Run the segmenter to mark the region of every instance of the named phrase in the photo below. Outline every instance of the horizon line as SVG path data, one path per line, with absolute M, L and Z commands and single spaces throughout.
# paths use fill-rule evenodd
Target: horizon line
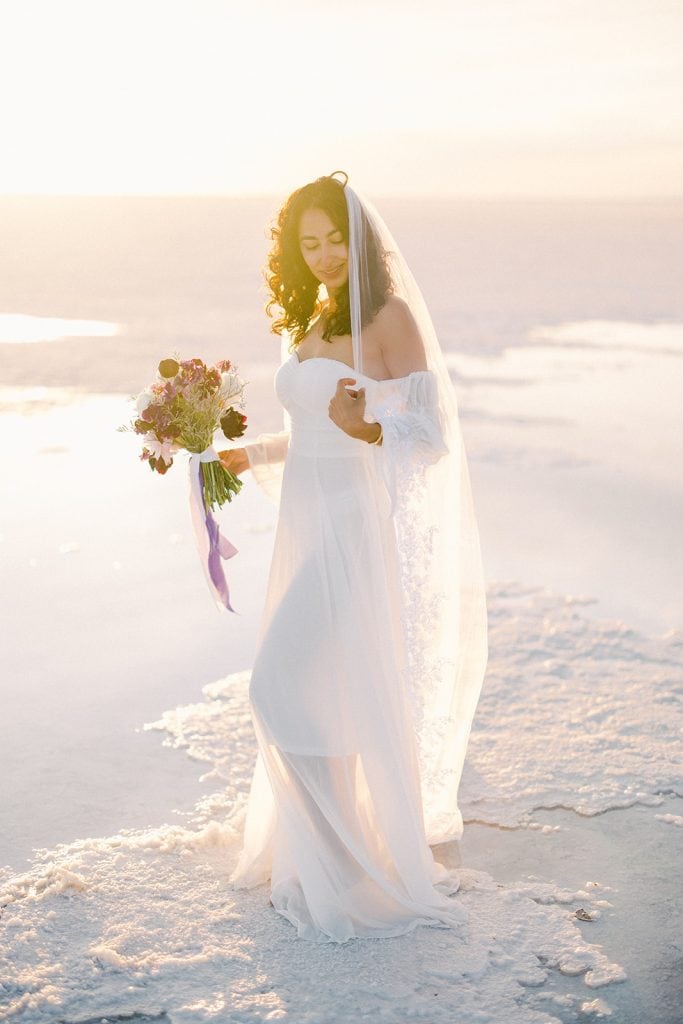
M 683 192 L 669 195 L 656 194 L 618 195 L 592 194 L 492 194 L 434 193 L 408 192 L 372 193 L 381 200 L 412 199 L 440 201 L 509 202 L 513 201 L 526 202 L 652 202 L 683 201 Z M 0 192 L 0 199 L 69 199 L 86 198 L 119 199 L 223 199 L 262 200 L 282 199 L 283 192 L 244 193 L 240 192 Z

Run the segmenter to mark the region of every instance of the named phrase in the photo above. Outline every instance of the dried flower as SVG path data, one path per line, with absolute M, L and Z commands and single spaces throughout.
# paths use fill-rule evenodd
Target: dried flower
M 169 358 L 159 361 L 157 379 L 134 398 L 137 416 L 126 429 L 131 429 L 142 436 L 143 451 L 140 457 L 154 471 L 164 475 L 173 463 L 173 455 L 183 449 L 192 453 L 200 453 L 210 446 L 219 427 L 229 439 L 241 437 L 246 431 L 246 416 L 234 408 L 233 403 L 242 405 L 245 385 L 231 361 L 223 359 L 210 366 L 198 357 L 189 359 Z M 242 482 L 219 462 L 201 464 L 206 502 L 221 504 L 239 490 Z
M 162 360 L 159 364 L 158 371 L 163 378 L 174 378 L 179 371 L 180 367 L 178 363 L 175 359 L 170 358 Z
M 220 418 L 220 425 L 226 437 L 231 440 L 242 436 L 246 432 L 247 417 L 233 408 L 231 408 Z

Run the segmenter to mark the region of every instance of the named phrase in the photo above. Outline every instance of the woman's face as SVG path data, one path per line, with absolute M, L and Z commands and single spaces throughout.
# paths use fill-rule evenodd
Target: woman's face
M 326 212 L 318 207 L 304 211 L 300 219 L 299 228 L 299 244 L 303 258 L 314 275 L 325 284 L 328 290 L 335 290 L 343 286 L 348 278 L 348 249 L 340 229 L 336 227 Z

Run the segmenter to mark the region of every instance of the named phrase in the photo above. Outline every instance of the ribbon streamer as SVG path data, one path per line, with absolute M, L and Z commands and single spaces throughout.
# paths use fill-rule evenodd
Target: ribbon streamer
M 238 552 L 233 544 L 221 533 L 209 507 L 205 504 L 201 474 L 201 463 L 219 461 L 217 453 L 212 445 L 200 453 L 191 453 L 189 460 L 190 506 L 195 539 L 200 558 L 210 590 L 220 611 L 230 610 L 234 612 L 229 600 L 229 591 L 221 560 L 233 557 Z

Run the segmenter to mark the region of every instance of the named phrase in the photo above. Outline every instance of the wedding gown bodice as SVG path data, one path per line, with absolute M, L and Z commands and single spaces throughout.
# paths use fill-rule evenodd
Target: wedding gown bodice
M 289 415 L 291 423 L 290 451 L 294 454 L 308 455 L 314 457 L 345 457 L 366 458 L 372 455 L 372 445 L 362 444 L 339 428 L 329 417 L 329 403 L 335 392 L 338 380 L 343 377 L 355 379 L 360 387 L 370 380 L 343 362 L 327 357 L 308 358 L 300 362 L 295 353 L 280 366 L 276 374 L 275 385 L 276 394 Z

